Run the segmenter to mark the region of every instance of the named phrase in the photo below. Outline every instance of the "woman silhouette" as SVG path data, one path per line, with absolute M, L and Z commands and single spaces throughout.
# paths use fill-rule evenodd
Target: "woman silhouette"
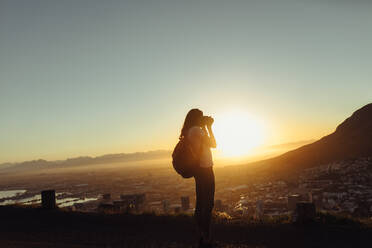
M 199 165 L 194 174 L 196 189 L 196 205 L 194 214 L 198 228 L 199 242 L 200 247 L 206 247 L 211 246 L 211 233 L 210 229 L 211 219 L 211 215 L 214 204 L 215 181 L 213 169 L 213 161 L 210 148 L 216 148 L 216 142 L 212 129 L 212 125 L 214 121 L 213 117 L 204 116 L 202 111 L 198 109 L 191 109 L 186 116 L 180 137 L 188 139 L 192 149 L 193 153 L 198 155 L 199 161 Z

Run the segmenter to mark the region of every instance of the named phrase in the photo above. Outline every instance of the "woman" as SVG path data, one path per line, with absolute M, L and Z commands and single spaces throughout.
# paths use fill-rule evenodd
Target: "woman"
M 191 109 L 187 114 L 181 133 L 180 138 L 187 138 L 191 145 L 194 154 L 196 154 L 199 158 L 199 165 L 195 172 L 194 176 L 196 185 L 196 201 L 195 214 L 194 214 L 198 228 L 198 232 L 200 236 L 200 247 L 211 246 L 211 235 L 210 231 L 211 215 L 214 204 L 215 180 L 213 170 L 213 162 L 210 148 L 216 148 L 216 142 L 212 129 L 213 119 L 212 117 L 203 116 L 203 112 L 198 109 Z

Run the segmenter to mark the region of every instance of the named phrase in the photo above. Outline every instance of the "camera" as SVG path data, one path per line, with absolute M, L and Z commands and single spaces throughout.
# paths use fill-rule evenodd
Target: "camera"
M 208 116 L 203 116 L 202 122 L 204 123 L 202 124 L 209 126 L 213 124 L 214 120 L 212 117 Z

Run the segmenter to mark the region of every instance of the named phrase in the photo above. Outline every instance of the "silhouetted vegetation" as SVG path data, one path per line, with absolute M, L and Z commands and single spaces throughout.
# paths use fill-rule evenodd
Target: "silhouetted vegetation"
M 0 245 L 8 244 L 13 241 L 14 247 L 49 247 L 45 244 L 63 247 L 120 247 L 191 247 L 196 243 L 193 217 L 189 215 L 159 215 L 151 214 L 135 215 L 125 214 L 107 215 L 103 214 L 71 212 L 60 210 L 44 210 L 32 207 L 0 207 L 0 218 L 2 222 L 0 229 Z M 320 213 L 314 221 L 305 225 L 292 225 L 288 216 L 266 219 L 259 221 L 248 219 L 235 220 L 220 216 L 215 216 L 213 227 L 214 236 L 220 247 L 367 247 L 371 239 L 372 231 L 371 224 L 354 219 Z M 34 246 L 27 246 L 27 244 L 34 244 Z

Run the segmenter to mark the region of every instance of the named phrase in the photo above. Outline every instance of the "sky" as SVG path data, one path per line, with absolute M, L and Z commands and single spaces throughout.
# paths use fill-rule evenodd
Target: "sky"
M 270 145 L 319 138 L 333 131 L 337 125 L 359 108 L 372 101 L 372 47 L 372 2 L 365 0 L 315 0 L 311 1 L 291 0 L 224 1 L 214 0 L 185 1 L 165 0 L 102 1 L 98 0 L 30 1 L 0 0 L 0 162 L 11 162 L 42 158 L 51 160 L 84 155 L 96 156 L 108 153 L 131 152 L 174 148 L 187 110 L 196 107 L 202 109 L 205 114 L 215 116 L 215 123 L 226 113 L 238 110 L 249 115 L 264 126 L 263 145 Z

